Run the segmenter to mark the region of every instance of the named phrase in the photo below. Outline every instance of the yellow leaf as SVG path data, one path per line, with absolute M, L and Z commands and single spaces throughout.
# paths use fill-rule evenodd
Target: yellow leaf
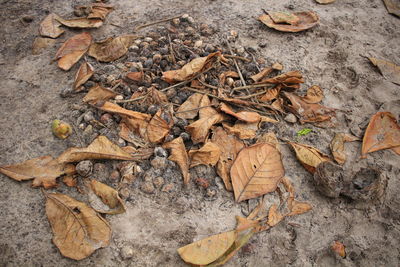
M 307 145 L 291 142 L 288 143 L 294 148 L 296 155 L 297 158 L 300 162 L 309 172 L 314 173 L 316 168 L 320 163 L 325 161 L 329 161 L 330 159 L 329 157 L 313 147 Z
M 189 151 L 190 163 L 191 161 L 190 168 L 191 168 L 195 166 L 202 165 L 208 165 L 215 166 L 217 163 L 221 154 L 221 150 L 220 150 L 219 146 L 211 142 L 207 142 L 199 149 L 195 150 L 191 150 Z
M 190 180 L 189 167 L 189 160 L 185 147 L 183 140 L 181 137 L 179 137 L 163 145 L 164 148 L 171 149 L 171 154 L 168 159 L 177 163 L 181 170 L 185 185 L 186 184 L 188 184 Z

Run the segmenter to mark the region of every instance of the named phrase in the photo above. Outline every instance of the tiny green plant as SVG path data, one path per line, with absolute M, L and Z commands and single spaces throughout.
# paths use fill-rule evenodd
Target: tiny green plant
M 312 133 L 312 129 L 306 128 L 303 129 L 298 131 L 297 133 L 297 137 L 304 136 L 310 133 L 311 131 Z

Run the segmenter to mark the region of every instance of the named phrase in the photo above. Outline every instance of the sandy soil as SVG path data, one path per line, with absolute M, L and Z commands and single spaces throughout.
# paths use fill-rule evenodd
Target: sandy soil
M 218 35 L 235 29 L 240 35 L 235 47 L 253 47 L 268 63 L 281 62 L 287 70 L 300 70 L 306 78 L 303 90 L 314 84 L 321 85 L 325 94 L 324 104 L 342 110 L 338 115 L 339 127 L 332 129 L 322 129 L 307 125 L 280 123 L 270 128 L 283 138 L 294 139 L 297 131 L 305 127 L 311 128 L 314 132 L 298 140 L 329 154 L 329 144 L 335 133 L 342 131 L 362 136 L 370 116 L 379 110 L 390 111 L 400 118 L 400 87 L 384 79 L 364 56 L 372 56 L 393 61 L 400 66 L 400 19 L 388 14 L 381 0 L 338 0 L 333 5 L 317 5 L 313 0 L 281 1 L 239 0 L 159 1 L 122 1 L 109 1 L 117 7 L 104 26 L 91 32 L 96 39 L 128 32 L 135 26 L 165 17 L 188 13 L 198 22 L 205 22 L 218 30 L 213 42 L 218 42 Z M 193 176 L 209 177 L 217 191 L 217 196 L 211 199 L 193 183 L 187 188 L 182 188 L 179 170 L 169 165 L 164 172 L 156 168 L 144 169 L 175 183 L 175 189 L 170 194 L 157 190 L 151 196 L 140 191 L 140 179 L 132 185 L 126 214 L 107 217 L 114 229 L 111 246 L 97 251 L 90 257 L 79 262 L 62 257 L 51 241 L 52 235 L 44 208 L 44 197 L 39 190 L 30 187 L 30 182 L 18 183 L 0 174 L 0 266 L 184 266 L 176 252 L 176 248 L 212 234 L 231 229 L 236 225 L 234 215 L 240 215 L 253 205 L 253 201 L 240 204 L 234 203 L 233 196 L 224 189 L 220 180 L 212 170 L 203 167 L 192 171 Z M 375 152 L 363 160 L 359 159 L 361 142 L 346 143 L 348 158 L 345 168 L 350 171 L 369 166 L 381 170 L 388 179 L 388 187 L 382 200 L 371 202 L 358 202 L 343 198 L 328 199 L 317 192 L 311 175 L 301 166 L 287 146 L 283 147 L 283 158 L 286 174 L 294 183 L 300 200 L 307 201 L 313 205 L 313 212 L 288 219 L 270 231 L 257 235 L 246 248 L 235 256 L 226 266 L 399 266 L 400 224 L 399 157 L 390 151 Z M 17 1 L 2 0 L 0 19 L 4 23 L 0 29 L 1 42 L 0 71 L 2 81 L 0 87 L 0 165 L 9 164 L 48 154 L 56 156 L 69 146 L 80 144 L 76 134 L 66 141 L 57 140 L 50 131 L 50 122 L 56 118 L 72 121 L 71 106 L 81 102 L 82 94 L 68 99 L 59 97 L 61 89 L 71 86 L 76 67 L 72 71 L 64 72 L 51 62 L 56 50 L 65 39 L 72 35 L 71 31 L 58 40 L 56 45 L 40 55 L 31 55 L 31 45 L 37 35 L 39 22 L 51 11 L 64 16 L 71 14 L 74 5 L 86 3 L 82 1 L 23 0 Z M 255 19 L 262 12 L 262 8 L 269 10 L 314 10 L 321 16 L 320 25 L 306 32 L 291 34 L 280 33 L 267 28 Z M 346 245 L 347 256 L 343 259 L 333 255 L 328 248 L 336 239 Z M 25 15 L 33 15 L 33 22 L 24 24 L 19 19 Z M 107 180 L 107 173 L 102 173 L 96 178 Z M 128 259 L 125 254 L 128 250 L 134 255 Z M 67 192 L 64 186 L 55 191 Z M 74 197 L 83 198 L 68 189 Z

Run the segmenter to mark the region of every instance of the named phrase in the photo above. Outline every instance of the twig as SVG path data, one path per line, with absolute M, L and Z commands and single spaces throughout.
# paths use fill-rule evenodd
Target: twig
M 118 83 L 114 85 L 111 89 L 111 91 L 113 91 L 121 85 L 121 81 L 118 82 Z
M 150 26 L 161 23 L 170 21 L 177 18 L 179 18 L 183 15 L 178 15 L 180 16 L 176 16 L 164 19 L 149 23 L 139 26 L 134 29 L 135 32 L 142 29 L 147 27 Z
M 240 78 L 241 82 L 242 82 L 242 86 L 246 86 L 246 83 L 241 72 L 241 71 L 235 58 L 233 58 L 233 61 L 234 63 Z M 227 39 L 226 43 L 231 54 L 233 55 L 233 52 L 229 44 L 229 42 Z
M 176 64 L 176 61 L 173 48 L 172 45 L 171 38 L 169 34 L 168 33 L 169 44 L 169 48 L 171 56 L 171 57 L 173 64 Z
M 108 23 L 111 25 L 119 28 L 123 28 L 123 26 L 113 23 Z
M 248 54 L 252 55 L 251 56 L 254 63 L 255 61 L 256 67 L 260 73 L 261 71 L 261 69 L 256 59 L 255 58 L 254 54 L 250 52 L 246 47 L 245 50 Z
M 267 86 L 271 86 L 271 83 L 262 83 L 258 84 L 254 84 L 245 86 L 237 87 L 233 88 L 232 91 L 245 90 L 254 88 L 258 88 Z
M 238 59 L 249 63 L 253 61 L 252 60 L 244 57 L 234 55 L 224 54 L 223 53 L 223 57 L 235 59 Z
M 198 81 L 203 85 L 212 89 L 218 90 L 219 88 L 215 86 L 208 84 L 204 82 L 199 79 Z
M 188 110 L 186 110 L 174 112 L 175 114 L 188 112 L 195 111 L 205 108 L 211 107 L 215 107 L 212 105 L 206 105 L 208 106 L 203 106 L 201 107 Z

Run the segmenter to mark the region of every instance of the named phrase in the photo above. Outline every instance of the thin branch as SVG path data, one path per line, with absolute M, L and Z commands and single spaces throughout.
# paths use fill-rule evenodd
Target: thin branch
M 235 59 L 238 59 L 249 63 L 253 61 L 252 60 L 244 57 L 234 55 L 224 54 L 223 53 L 223 57 Z
M 176 16 L 164 19 L 149 23 L 139 26 L 134 29 L 135 32 L 144 28 L 154 25 L 161 23 L 170 21 L 177 18 L 179 18 L 183 15 L 178 15 L 180 16 Z
M 243 86 L 246 86 L 246 83 L 241 72 L 241 71 L 235 58 L 233 58 L 233 61 L 237 70 L 238 73 Z M 233 55 L 233 52 L 229 44 L 229 42 L 227 39 L 226 43 L 231 54 Z
M 233 88 L 232 91 L 245 90 L 250 89 L 264 87 L 273 85 L 270 83 L 261 83 L 259 84 L 254 84 L 245 86 L 237 87 Z

